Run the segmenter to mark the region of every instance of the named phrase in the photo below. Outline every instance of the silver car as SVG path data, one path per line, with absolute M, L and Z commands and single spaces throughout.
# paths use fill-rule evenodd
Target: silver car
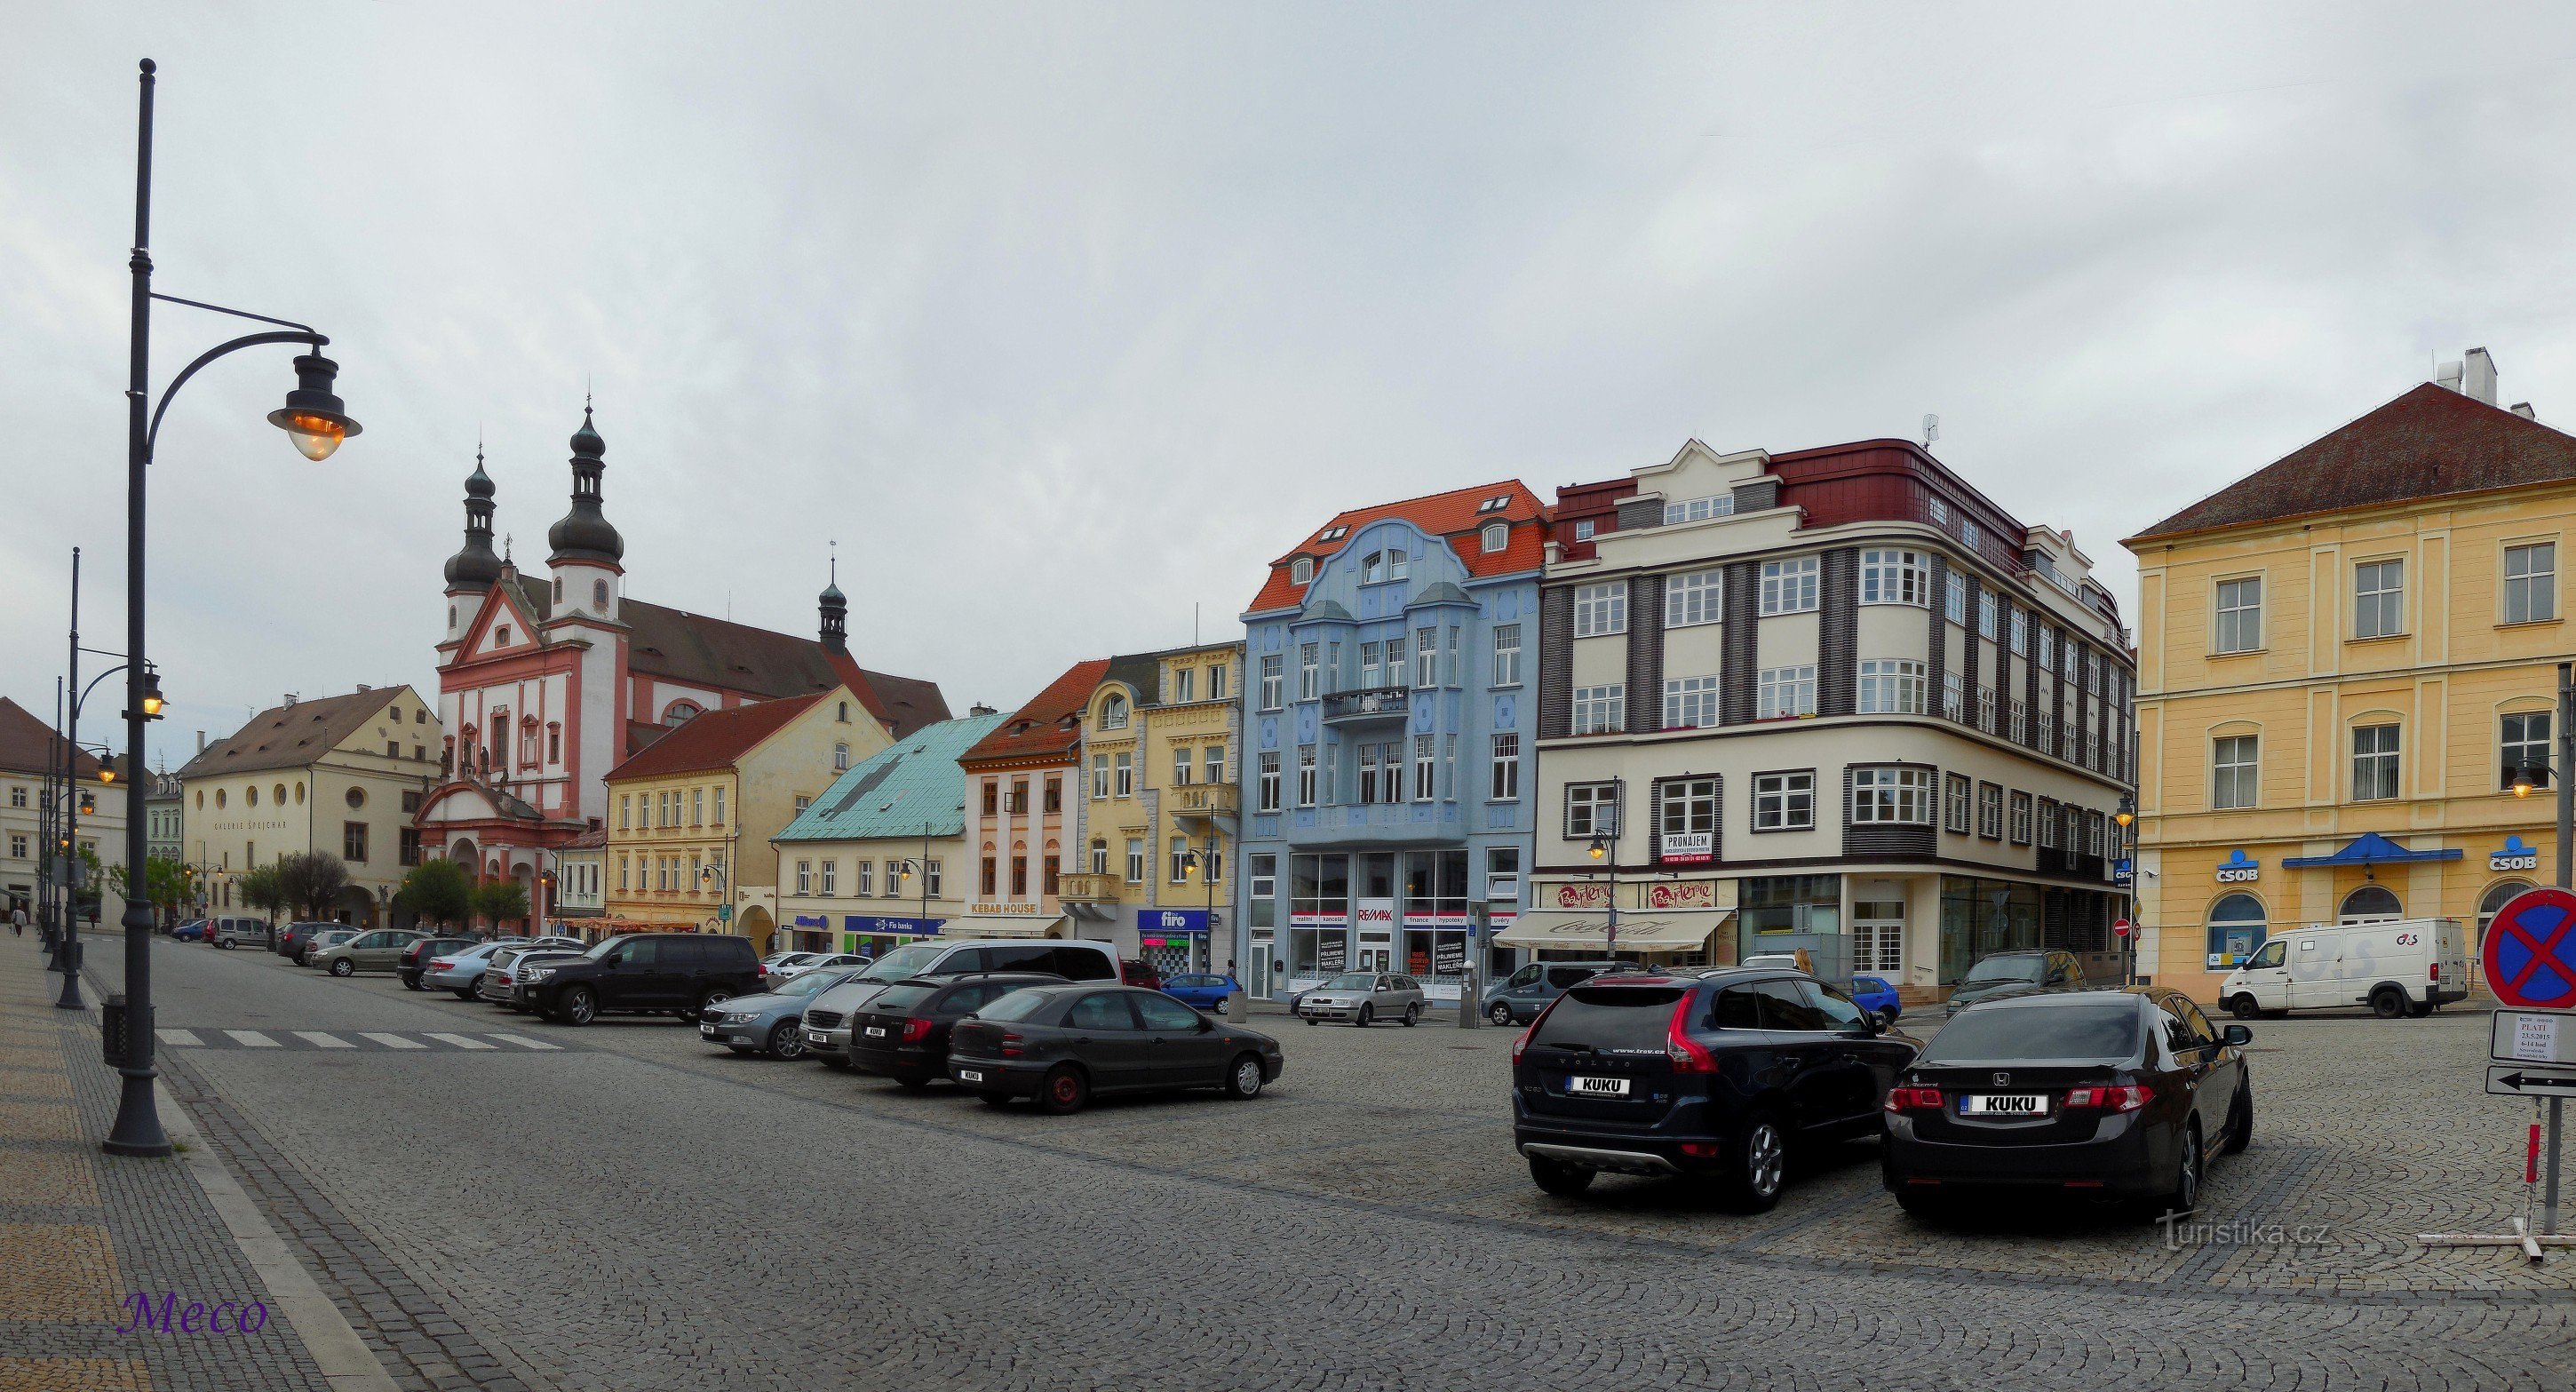
M 1408 1028 L 1417 1023 L 1424 1009 L 1424 995 L 1419 982 L 1412 977 L 1390 973 L 1354 972 L 1338 975 L 1299 995 L 1294 1011 L 1311 1026 L 1327 1020 L 1346 1020 L 1363 1027 L 1383 1019 L 1397 1019 Z
M 424 984 L 431 989 L 449 990 L 462 1000 L 475 999 L 480 980 L 494 954 L 507 947 L 527 945 L 525 938 L 503 938 L 480 943 L 453 953 L 442 954 L 427 964 L 423 977 Z
M 809 1001 L 857 972 L 857 966 L 838 966 L 805 971 L 761 994 L 734 998 L 701 1016 L 698 1030 L 705 1042 L 725 1045 L 737 1052 L 763 1052 L 782 1060 L 802 1057 L 807 1049 L 801 1028 L 804 1008 Z
M 524 969 L 541 961 L 564 957 L 579 957 L 587 949 L 576 940 L 549 936 L 527 944 L 505 948 L 491 957 L 477 987 L 477 994 L 483 999 L 516 1011 L 522 1009 L 514 1000 L 515 988 Z

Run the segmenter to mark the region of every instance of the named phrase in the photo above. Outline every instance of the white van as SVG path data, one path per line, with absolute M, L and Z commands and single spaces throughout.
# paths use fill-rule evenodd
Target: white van
M 2315 925 L 2283 931 L 2221 982 L 2218 1001 L 2237 1018 L 2276 1017 L 2295 1009 L 2347 1008 L 2366 1004 L 2379 1019 L 2428 1015 L 2439 1005 L 2465 998 L 2470 993 L 2465 929 L 2457 919 L 2440 918 Z

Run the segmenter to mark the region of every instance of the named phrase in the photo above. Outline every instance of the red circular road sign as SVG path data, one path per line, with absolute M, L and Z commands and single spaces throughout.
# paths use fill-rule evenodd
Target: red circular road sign
M 2576 894 L 2554 887 L 2539 887 L 2518 894 L 2495 914 L 2481 949 L 2482 963 L 2489 987 L 2508 1006 L 2550 1009 L 2576 1007 Z
M 2116 921 L 2113 927 L 2114 934 L 2124 938 L 2129 935 L 2131 927 L 2130 921 L 2124 918 Z

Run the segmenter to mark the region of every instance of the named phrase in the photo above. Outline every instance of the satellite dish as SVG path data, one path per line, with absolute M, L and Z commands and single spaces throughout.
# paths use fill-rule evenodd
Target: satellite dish
M 1923 444 L 1927 447 L 1939 439 L 1939 416 L 1927 413 L 1922 419 Z

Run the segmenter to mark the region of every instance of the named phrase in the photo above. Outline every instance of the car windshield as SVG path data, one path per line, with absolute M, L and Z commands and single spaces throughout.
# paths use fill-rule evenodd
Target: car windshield
M 1544 1017 L 1530 1042 L 1566 1048 L 1627 1052 L 1662 1052 L 1677 1004 L 1688 987 L 1608 987 L 1578 986 L 1567 992 Z
M 800 997 L 810 997 L 837 985 L 852 973 L 840 968 L 833 968 L 809 972 L 791 979 L 777 987 L 771 994 Z
M 858 973 L 856 979 L 868 981 L 895 981 L 918 975 L 930 968 L 947 949 L 947 945 L 939 943 L 914 943 L 891 951 Z
M 1053 998 L 1049 993 L 1039 990 L 1016 990 L 984 1005 L 974 1012 L 976 1018 L 987 1020 L 1017 1021 L 1026 1019 L 1046 1006 Z
M 1973 965 L 1962 982 L 1963 986 L 2017 981 L 2028 982 L 2040 979 L 2045 959 L 2037 956 L 2004 956 L 1985 959 Z
M 1363 973 L 1346 973 L 1327 980 L 1320 989 L 1329 990 L 1369 990 L 1373 988 L 1376 979 L 1373 974 Z
M 1920 1058 L 1926 1064 L 2005 1061 L 2041 1061 L 2075 1063 L 2115 1063 L 2133 1056 L 2139 1048 L 2139 1012 L 2131 997 L 2121 996 L 2111 1000 L 1992 1006 L 1963 1012 L 1936 1035 Z

